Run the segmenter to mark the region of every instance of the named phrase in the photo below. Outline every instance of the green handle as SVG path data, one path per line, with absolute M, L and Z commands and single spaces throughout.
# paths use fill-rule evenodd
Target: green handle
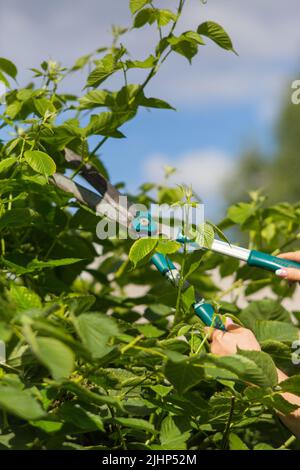
M 252 250 L 250 254 L 247 262 L 249 266 L 254 266 L 258 267 L 274 272 L 279 269 L 284 268 L 295 268 L 300 269 L 300 263 L 299 263 L 284 259 L 261 252 L 260 251 Z
M 201 302 L 197 304 L 192 305 L 196 314 L 202 321 L 205 325 L 209 327 L 213 326 L 213 327 L 221 330 L 226 331 L 225 327 L 222 322 L 218 315 L 214 315 L 214 309 L 212 305 L 208 303 L 203 302 L 202 304 Z

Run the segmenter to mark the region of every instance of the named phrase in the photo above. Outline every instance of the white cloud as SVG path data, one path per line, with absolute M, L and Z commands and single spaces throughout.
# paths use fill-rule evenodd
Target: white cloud
M 223 207 L 222 202 L 222 188 L 223 184 L 230 176 L 234 168 L 234 161 L 229 155 L 218 149 L 198 149 L 173 157 L 162 154 L 156 154 L 148 156 L 144 161 L 143 168 L 144 178 L 149 181 L 164 182 L 164 173 L 163 169 L 164 165 L 170 165 L 175 167 L 178 171 L 168 181 L 172 184 L 181 184 L 192 185 L 193 191 L 204 201 L 206 214 L 210 214 L 214 216 L 219 215 Z

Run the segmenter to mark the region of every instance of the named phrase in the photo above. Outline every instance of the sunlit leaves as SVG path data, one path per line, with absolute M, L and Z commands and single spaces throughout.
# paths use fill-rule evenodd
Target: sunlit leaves
M 0 381 L 0 407 L 4 410 L 25 420 L 34 420 L 42 418 L 45 414 L 40 404 L 34 396 L 33 391 L 17 386 L 13 386 L 13 384 L 8 384 L 4 381 Z
M 87 313 L 85 314 L 81 314 L 75 321 L 75 325 L 77 329 L 78 333 L 84 344 L 94 358 L 100 358 L 109 353 L 112 348 L 108 344 L 109 338 L 118 334 L 118 329 L 114 319 L 99 313 Z
M 30 165 L 32 169 L 38 173 L 42 174 L 46 176 L 50 176 L 56 172 L 56 165 L 53 159 L 49 155 L 44 152 L 35 150 L 29 150 L 24 153 L 25 161 Z
M 147 3 L 150 3 L 150 0 L 130 0 L 129 4 L 130 6 L 131 13 L 134 14 L 139 10 L 144 7 Z
M 0 60 L 0 73 L 1 73 L 0 77 L 0 81 L 3 81 L 7 86 L 8 84 L 7 79 L 5 78 L 1 72 L 2 72 L 12 78 L 15 79 L 17 75 L 17 68 L 14 63 L 9 60 L 5 58 L 1 57 Z
M 137 240 L 136 240 L 132 246 L 129 252 L 129 259 L 132 263 L 135 268 L 139 263 L 140 263 L 146 259 L 144 258 L 149 258 L 150 255 L 153 254 L 158 243 L 158 239 L 148 238 L 142 238 Z
M 232 42 L 229 36 L 223 28 L 222 26 L 212 21 L 208 21 L 203 23 L 198 27 L 197 32 L 201 35 L 206 36 L 217 44 L 222 48 L 228 50 L 234 51 Z
M 34 352 L 38 358 L 49 370 L 53 378 L 58 380 L 69 376 L 73 370 L 75 357 L 74 353 L 71 349 L 61 342 L 54 338 L 38 337 L 36 339 L 36 343 L 33 347 Z

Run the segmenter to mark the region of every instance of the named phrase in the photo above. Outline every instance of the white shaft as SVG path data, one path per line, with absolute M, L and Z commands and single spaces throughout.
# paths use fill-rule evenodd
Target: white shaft
M 239 259 L 243 261 L 248 261 L 249 256 L 250 254 L 250 250 L 240 247 L 233 245 L 231 245 L 225 242 L 217 240 L 214 240 L 211 248 L 210 249 L 215 252 L 233 257 Z

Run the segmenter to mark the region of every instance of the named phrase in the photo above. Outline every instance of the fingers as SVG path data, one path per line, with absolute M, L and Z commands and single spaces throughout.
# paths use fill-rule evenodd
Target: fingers
M 300 281 L 300 269 L 294 268 L 281 268 L 283 269 L 278 269 L 275 273 L 278 277 L 289 280 L 290 281 Z
M 224 333 L 224 331 L 211 327 L 205 327 L 204 329 L 206 334 L 208 335 L 208 340 L 213 342 L 214 341 L 223 337 Z
M 208 336 L 209 341 L 214 341 L 218 339 L 222 338 L 225 332 L 219 329 L 213 328 L 212 326 L 210 327 L 206 327 L 204 328 L 205 332 Z M 240 327 L 237 326 L 239 325 L 234 324 L 231 318 L 227 317 L 226 318 L 225 323 L 226 331 L 232 331 Z
M 293 261 L 300 262 L 300 251 L 296 252 L 290 252 L 279 254 L 278 257 L 281 258 Z

